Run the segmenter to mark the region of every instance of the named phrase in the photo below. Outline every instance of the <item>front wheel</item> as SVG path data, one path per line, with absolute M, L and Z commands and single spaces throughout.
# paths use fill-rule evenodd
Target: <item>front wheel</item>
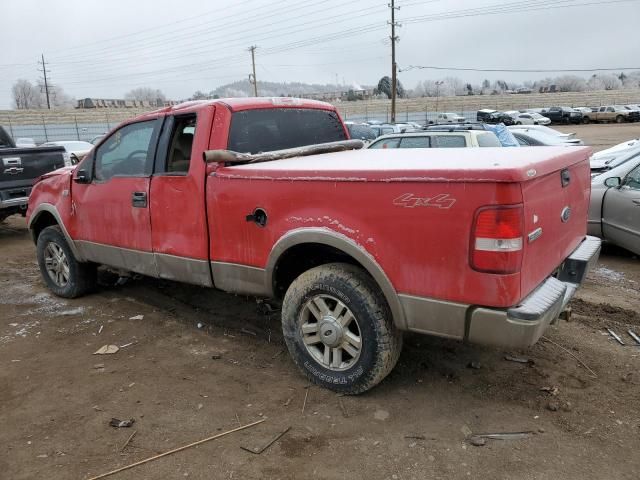
M 586 117 L 583 117 L 583 123 L 585 124 L 589 124 L 590 122 L 590 118 L 588 116 L 584 116 Z
M 50 290 L 56 295 L 66 298 L 76 298 L 86 293 L 96 286 L 97 268 L 95 264 L 83 263 L 76 260 L 59 226 L 51 226 L 44 229 L 37 238 L 37 258 L 42 277 Z
M 373 279 L 360 268 L 349 264 L 335 263 L 313 268 L 299 276 L 288 289 L 283 302 L 282 313 L 283 334 L 289 351 L 295 363 L 313 383 L 337 392 L 347 394 L 357 394 L 365 392 L 383 380 L 396 364 L 402 347 L 402 334 L 394 327 L 389 308 Z
M 616 118 L 616 123 L 623 123 L 624 121 L 624 117 L 622 115 L 618 115 Z

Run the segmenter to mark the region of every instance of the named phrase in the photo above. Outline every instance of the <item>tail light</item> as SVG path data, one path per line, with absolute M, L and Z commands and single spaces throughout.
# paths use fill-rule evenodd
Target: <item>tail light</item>
M 508 206 L 485 207 L 479 210 L 476 215 L 471 241 L 471 266 L 476 270 L 489 273 L 506 274 L 518 272 L 521 268 L 523 249 L 523 205 L 518 205 Z

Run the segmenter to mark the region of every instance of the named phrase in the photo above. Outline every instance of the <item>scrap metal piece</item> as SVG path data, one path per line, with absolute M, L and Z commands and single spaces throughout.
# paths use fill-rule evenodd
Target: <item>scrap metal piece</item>
M 270 441 L 267 444 L 260 448 L 256 447 L 257 448 L 250 448 L 242 446 L 240 448 L 250 453 L 258 455 L 262 453 L 287 433 L 291 428 L 290 426 L 283 431 L 277 435 Z
M 531 431 L 525 431 L 521 432 L 516 432 L 496 433 L 474 434 L 473 437 L 488 439 L 501 440 L 513 440 L 524 439 L 530 437 L 535 432 Z
M 627 332 L 637 343 L 637 345 L 640 345 L 640 337 L 631 330 L 627 330 Z
M 611 336 L 619 343 L 624 346 L 625 344 L 620 336 L 615 333 L 614 331 L 609 328 L 606 328 L 606 329 Z

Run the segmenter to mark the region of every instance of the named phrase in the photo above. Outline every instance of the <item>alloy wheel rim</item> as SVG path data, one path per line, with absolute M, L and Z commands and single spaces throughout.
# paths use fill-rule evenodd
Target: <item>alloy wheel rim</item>
M 63 249 L 57 244 L 53 242 L 49 242 L 45 248 L 44 255 L 45 268 L 51 280 L 59 287 L 65 287 L 69 281 L 70 271 L 68 259 Z
M 344 371 L 352 367 L 359 360 L 362 350 L 362 334 L 357 320 L 349 308 L 340 300 L 330 295 L 318 294 L 308 300 L 301 311 L 301 330 L 303 342 L 305 347 L 312 357 L 320 366 L 333 371 Z

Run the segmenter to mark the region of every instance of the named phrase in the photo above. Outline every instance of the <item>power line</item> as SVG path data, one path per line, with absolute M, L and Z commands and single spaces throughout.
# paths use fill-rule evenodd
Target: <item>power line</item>
M 416 69 L 447 70 L 452 71 L 494 72 L 507 73 L 576 73 L 580 72 L 583 73 L 587 72 L 608 71 L 640 70 L 640 67 L 626 67 L 604 68 L 592 68 L 570 69 L 508 69 L 488 68 L 454 67 L 432 66 L 421 66 L 411 65 L 398 71 L 403 72 L 410 71 Z

